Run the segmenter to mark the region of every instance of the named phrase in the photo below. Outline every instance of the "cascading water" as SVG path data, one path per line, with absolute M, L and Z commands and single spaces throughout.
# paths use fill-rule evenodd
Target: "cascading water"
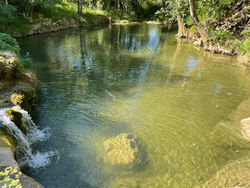
M 49 157 L 53 156 L 55 152 L 49 152 L 42 154 L 39 152 L 33 155 L 32 150 L 30 146 L 33 143 L 37 141 L 42 141 L 48 138 L 49 134 L 47 129 L 46 129 L 42 131 L 38 129 L 33 121 L 27 111 L 23 110 L 21 107 L 17 106 L 13 107 L 0 109 L 0 128 L 5 129 L 6 133 L 13 137 L 17 142 L 18 143 L 16 149 L 16 158 L 18 162 L 21 166 L 27 164 L 32 167 L 36 168 L 47 165 L 49 162 Z M 22 114 L 22 118 L 21 120 L 23 124 L 23 125 L 28 131 L 27 137 L 11 119 L 7 112 L 8 109 L 14 110 Z
M 12 122 L 9 116 L 8 114 L 7 116 L 7 109 L 11 109 L 19 111 L 23 116 L 22 115 L 22 120 L 26 119 L 23 121 L 25 127 L 27 128 L 29 127 L 30 129 L 31 125 L 30 122 L 32 121 L 31 118 L 24 113 L 25 111 L 21 109 L 21 108 L 17 106 L 17 107 L 8 108 L 4 108 L 0 110 L 0 124 L 1 126 L 7 133 L 8 134 L 16 139 L 18 143 L 16 150 L 16 155 L 18 160 L 19 159 L 25 156 L 30 156 L 32 155 L 32 151 L 30 147 L 30 145 L 26 137 L 20 129 L 16 126 L 14 122 Z M 32 126 L 35 127 L 34 122 Z M 25 120 L 27 119 L 29 119 L 29 120 Z

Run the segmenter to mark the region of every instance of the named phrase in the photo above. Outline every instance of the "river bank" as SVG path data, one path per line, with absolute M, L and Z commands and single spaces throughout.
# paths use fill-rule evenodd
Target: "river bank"
M 37 23 L 31 24 L 30 29 L 25 33 L 15 33 L 11 35 L 15 38 L 16 38 L 34 35 L 39 34 L 54 32 L 72 28 L 76 28 L 93 26 L 102 25 L 108 24 L 112 22 L 110 18 L 106 16 L 102 15 L 94 15 L 96 16 L 92 16 L 91 19 L 87 21 L 83 18 L 79 16 L 76 18 L 65 18 L 57 21 L 53 21 L 49 19 L 45 19 L 41 20 Z
M 18 164 L 16 160 L 27 155 L 26 151 L 29 147 L 29 145 L 25 145 L 26 143 L 25 139 L 27 134 L 30 130 L 29 123 L 31 120 L 27 112 L 22 109 L 31 110 L 36 101 L 36 79 L 32 72 L 25 71 L 18 74 L 18 68 L 21 63 L 21 61 L 18 57 L 14 52 L 6 51 L 1 51 L 0 54 L 0 124 L 0 171 L 4 173 L 0 177 L 0 186 L 9 185 L 16 186 L 20 186 L 30 188 L 40 188 L 44 187 L 31 178 L 22 173 Z M 20 106 L 22 107 L 17 107 L 14 111 L 13 106 Z

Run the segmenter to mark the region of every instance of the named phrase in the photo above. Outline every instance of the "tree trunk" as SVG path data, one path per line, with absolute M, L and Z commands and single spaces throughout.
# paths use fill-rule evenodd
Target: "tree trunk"
M 5 4 L 8 5 L 8 0 L 5 0 Z
M 199 33 L 204 40 L 207 40 L 209 37 L 209 35 L 202 24 L 199 20 L 197 14 L 196 15 L 195 4 L 195 0 L 189 0 L 190 10 L 190 14 L 195 25 L 196 26 Z
M 83 1 L 79 0 L 77 2 L 78 11 L 78 15 L 81 15 L 82 13 L 82 2 Z
M 182 38 L 187 38 L 188 35 L 187 32 L 185 25 L 184 25 L 181 13 L 178 11 L 178 7 L 177 9 L 177 14 L 178 28 L 178 32 L 177 37 Z M 180 6 L 179 3 L 180 0 L 175 0 L 175 3 L 179 6 Z
M 77 9 L 78 9 L 77 13 L 79 14 L 80 12 L 80 0 L 78 0 L 77 3 Z
M 120 8 L 120 0 L 117 0 L 117 9 L 119 12 Z
M 178 27 L 178 32 L 177 36 L 180 38 L 187 38 L 188 34 L 187 33 L 186 28 L 182 20 L 182 18 L 179 12 L 177 12 Z
M 80 15 L 82 15 L 82 0 L 80 0 Z
M 166 11 L 166 0 L 162 0 L 162 2 L 163 10 Z

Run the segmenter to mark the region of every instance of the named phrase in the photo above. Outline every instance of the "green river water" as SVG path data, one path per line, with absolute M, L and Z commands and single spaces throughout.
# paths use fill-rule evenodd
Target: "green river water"
M 201 187 L 205 185 L 209 187 L 218 187 L 224 183 L 230 183 L 235 176 L 239 176 L 245 179 L 250 168 L 250 146 L 243 138 L 240 131 L 240 121 L 233 121 L 232 115 L 241 103 L 250 97 L 250 81 L 245 72 L 233 64 L 236 60 L 235 58 L 198 51 L 189 44 L 184 44 L 175 38 L 176 32 L 168 30 L 165 26 L 157 25 L 136 24 L 132 25 L 121 25 L 73 30 L 35 36 L 19 39 L 20 45 L 24 53 L 29 51 L 33 59 L 32 70 L 37 74 L 39 99 L 34 118 L 36 123 L 39 128 L 48 134 L 48 138 L 32 145 L 34 152 L 39 152 L 37 159 L 38 166 L 24 167 L 24 171 L 46 187 L 73 187 L 146 187 Z M 115 167 L 104 162 L 101 149 L 105 140 L 123 133 L 127 133 L 134 136 L 139 147 L 139 153 L 142 158 L 142 162 L 132 168 L 120 167 Z M 239 166 L 238 171 L 232 172 L 232 176 L 226 177 Z

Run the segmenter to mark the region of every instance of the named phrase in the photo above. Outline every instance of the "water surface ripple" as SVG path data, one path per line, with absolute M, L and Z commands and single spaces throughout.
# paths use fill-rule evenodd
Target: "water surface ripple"
M 55 151 L 57 155 L 51 158 L 47 166 L 38 168 L 25 167 L 25 172 L 36 179 L 47 188 L 60 187 L 172 187 L 189 187 L 202 186 L 212 182 L 218 172 L 224 169 L 234 168 L 234 163 L 242 161 L 249 164 L 250 147 L 241 136 L 239 126 L 230 120 L 230 116 L 244 100 L 248 99 L 250 92 L 250 83 L 245 73 L 237 67 L 232 65 L 234 58 L 211 54 L 196 50 L 189 44 L 184 44 L 174 38 L 175 33 L 162 26 L 139 24 L 135 25 L 113 26 L 80 30 L 73 30 L 24 38 L 19 40 L 23 53 L 29 51 L 33 59 L 33 70 L 36 74 L 38 79 L 39 102 L 35 120 L 40 130 L 49 129 L 51 135 L 47 140 L 38 142 L 32 145 L 34 151 L 48 152 Z M 132 134 L 140 146 L 140 154 L 144 160 L 132 169 L 124 168 L 115 168 L 104 162 L 101 150 L 104 140 L 122 133 Z

